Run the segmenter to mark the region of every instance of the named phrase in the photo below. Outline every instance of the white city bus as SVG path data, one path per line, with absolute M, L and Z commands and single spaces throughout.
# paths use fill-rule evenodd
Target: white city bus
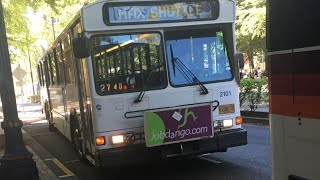
M 320 28 L 318 21 L 320 17 L 319 9 L 320 1 L 306 1 L 292 0 L 288 1 L 280 0 L 268 0 L 267 23 L 267 44 L 269 60 L 270 74 L 269 78 L 270 100 L 270 131 L 272 174 L 272 180 L 311 180 L 320 179 L 320 158 L 319 154 L 320 150 L 320 107 L 319 103 L 320 97 L 320 40 L 319 36 Z
M 225 152 L 228 148 L 247 144 L 247 131 L 242 129 L 238 95 L 238 80 L 239 64 L 243 65 L 243 59 L 236 54 L 234 36 L 235 2 L 228 0 L 193 0 L 183 1 L 162 0 L 158 1 L 100 1 L 83 6 L 79 13 L 54 43 L 39 62 L 40 80 L 47 91 L 48 99 L 43 99 L 45 110 L 48 114 L 50 130 L 55 128 L 72 141 L 80 158 L 85 158 L 97 166 L 115 165 L 143 159 L 148 155 L 165 158 L 195 155 L 216 152 Z

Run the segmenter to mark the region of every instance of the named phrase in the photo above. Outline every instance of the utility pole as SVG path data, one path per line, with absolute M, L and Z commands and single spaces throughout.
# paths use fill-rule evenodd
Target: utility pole
M 5 140 L 5 150 L 4 154 L 0 158 L 0 179 L 21 180 L 21 179 L 28 180 L 35 180 L 39 179 L 38 170 L 35 162 L 33 158 L 32 159 L 33 154 L 28 151 L 25 146 L 23 141 L 22 136 L 21 128 L 23 124 L 21 120 L 19 120 L 18 116 L 12 76 L 8 47 L 6 33 L 2 4 L 2 0 L 0 0 L 0 66 L 0 91 L 2 103 L 4 121 L 1 124 L 1 128 L 5 129 L 4 130 Z
M 54 40 L 56 39 L 55 34 L 54 26 L 55 20 L 53 16 L 51 18 L 52 28 L 53 32 Z
M 27 50 L 29 63 L 30 70 L 30 74 L 32 83 L 33 97 L 34 99 L 35 94 L 34 83 L 32 70 L 31 59 L 29 50 Z M 32 100 L 34 100 L 33 98 Z

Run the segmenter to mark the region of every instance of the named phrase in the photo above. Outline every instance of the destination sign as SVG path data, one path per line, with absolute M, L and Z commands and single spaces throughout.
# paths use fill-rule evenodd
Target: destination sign
M 149 23 L 164 22 L 181 21 L 204 20 L 209 20 L 217 19 L 219 15 L 219 4 L 218 0 L 213 0 L 209 1 L 207 0 L 205 1 L 199 1 L 179 2 L 175 3 L 171 2 L 165 2 L 157 3 L 157 5 L 153 5 L 147 4 L 130 6 L 128 3 L 123 6 L 119 6 L 119 4 L 107 4 L 104 8 L 104 13 L 106 24 L 128 24 Z

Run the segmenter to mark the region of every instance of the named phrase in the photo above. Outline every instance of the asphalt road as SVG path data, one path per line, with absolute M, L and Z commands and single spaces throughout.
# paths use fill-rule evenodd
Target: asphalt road
M 228 152 L 211 154 L 182 160 L 176 160 L 139 164 L 132 166 L 125 166 L 113 168 L 104 168 L 98 169 L 82 162 L 79 162 L 72 150 L 71 144 L 59 132 L 49 132 L 46 123 L 32 124 L 26 125 L 22 128 L 27 132 L 47 150 L 58 159 L 69 169 L 78 176 L 81 180 L 104 180 L 127 179 L 155 179 L 168 180 L 172 179 L 176 180 L 181 179 L 185 180 L 189 179 L 210 180 L 261 180 L 267 180 L 271 179 L 270 148 L 269 141 L 269 126 L 243 125 L 248 132 L 248 145 L 228 149 Z

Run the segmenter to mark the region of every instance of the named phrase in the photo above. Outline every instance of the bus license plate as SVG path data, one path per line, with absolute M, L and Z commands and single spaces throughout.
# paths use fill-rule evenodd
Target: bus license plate
M 219 108 L 219 114 L 223 114 L 234 113 L 235 112 L 235 108 L 234 104 L 227 104 L 225 105 L 220 105 Z

